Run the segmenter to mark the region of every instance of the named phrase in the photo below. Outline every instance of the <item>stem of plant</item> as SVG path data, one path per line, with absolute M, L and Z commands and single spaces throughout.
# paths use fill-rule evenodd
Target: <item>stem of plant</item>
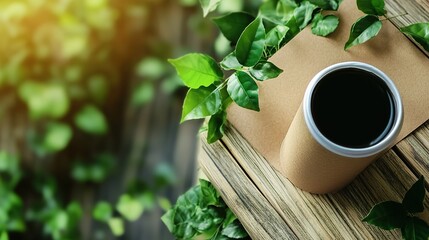
M 383 21 L 388 20 L 400 17 L 407 15 L 409 14 L 407 12 L 399 15 L 398 15 L 390 17 L 386 17 L 388 16 L 384 15 L 385 18 L 380 21 Z
M 215 90 L 216 91 L 220 90 L 220 89 L 226 85 L 230 78 L 231 77 L 229 77 L 224 80 L 226 81 L 224 81 L 218 86 L 217 87 Z

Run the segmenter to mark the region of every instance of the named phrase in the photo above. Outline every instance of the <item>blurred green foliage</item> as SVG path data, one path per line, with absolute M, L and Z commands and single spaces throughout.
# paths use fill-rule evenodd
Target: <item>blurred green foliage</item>
M 24 128 L 25 138 L 14 141 L 12 150 L 6 149 L 0 152 L 0 239 L 25 238 L 31 235 L 37 239 L 81 239 L 79 229 L 84 213 L 82 204 L 74 197 L 66 196 L 71 193 L 62 184 L 72 181 L 83 188 L 92 187 L 105 181 L 115 169 L 119 160 L 113 149 L 107 148 L 106 139 L 113 139 L 114 143 L 118 143 L 121 133 L 117 124 L 122 121 L 128 100 L 134 108 L 149 103 L 155 97 L 158 84 L 169 95 L 182 86 L 174 76 L 171 68 L 163 59 L 167 53 L 157 50 L 159 46 L 147 46 L 160 42 L 140 37 L 150 31 L 148 16 L 152 8 L 159 7 L 157 1 L 108 0 L 2 0 L 0 7 L 0 127 Z M 128 191 L 117 197 L 116 203 L 101 201 L 93 207 L 93 218 L 106 224 L 115 236 L 123 235 L 125 229 L 125 222 L 138 220 L 144 211 L 152 209 L 158 202 L 164 208 L 169 207 L 169 200 L 156 195 L 161 188 L 171 185 L 174 174 L 169 165 L 161 165 L 154 170 L 154 181 L 152 185 L 137 180 L 131 184 Z M 7 118 L 24 120 L 4 126 L 1 121 Z M 137 86 L 132 86 L 132 79 L 137 79 Z M 162 79 L 166 79 L 161 85 L 157 82 Z
M 3 151 L 0 151 L 0 207 L 0 234 L 6 236 L 1 238 L 7 238 L 7 231 L 25 231 L 25 225 L 23 215 L 23 204 L 21 198 L 15 193 L 15 189 L 22 177 L 22 173 L 19 167 L 19 163 L 18 158 L 7 153 Z
M 1 1 L 0 8 L 2 14 L 0 28 L 0 87 L 0 101 L 6 98 L 12 99 L 13 105 L 1 107 L 0 116 L 25 108 L 29 119 L 33 122 L 28 133 L 29 145 L 41 157 L 66 149 L 72 140 L 75 130 L 92 135 L 101 135 L 109 132 L 104 109 L 107 103 L 106 99 L 110 89 L 115 88 L 119 83 L 118 74 L 121 69 L 115 68 L 114 48 L 108 47 L 114 43 L 120 11 L 112 5 L 112 1 L 104 0 L 55 1 L 51 0 L 22 0 L 18 1 Z
M 178 181 L 170 164 L 164 163 L 156 164 L 152 170 L 153 179 L 148 183 L 138 178 L 127 184 L 125 192 L 114 197 L 113 201 L 100 200 L 87 208 L 78 197 L 72 196 L 70 186 L 77 186 L 81 189 L 96 188 L 113 174 L 123 159 L 119 159 L 116 146 L 122 137 L 123 121 L 128 103 L 133 108 L 149 104 L 161 90 L 165 94 L 173 94 L 184 85 L 164 59 L 193 48 L 191 40 L 171 46 L 170 42 L 159 39 L 155 20 L 150 18 L 155 9 L 171 5 L 173 1 L 141 0 L 1 0 L 0 8 L 0 128 L 22 128 L 23 136 L 11 136 L 11 144 L 0 145 L 0 240 L 15 239 L 81 239 L 81 220 L 90 214 L 115 236 L 121 236 L 126 230 L 126 222 L 138 220 L 144 212 L 160 207 L 166 211 L 171 208 L 170 200 L 158 194 L 164 189 Z M 203 19 L 198 0 L 181 0 L 173 4 L 181 4 L 186 16 L 183 25 L 196 35 L 205 34 L 202 38 L 212 41 L 214 28 L 208 19 Z M 245 6 L 244 0 L 221 1 L 218 12 L 237 11 Z M 230 48 L 228 41 L 217 41 L 216 47 L 220 56 Z

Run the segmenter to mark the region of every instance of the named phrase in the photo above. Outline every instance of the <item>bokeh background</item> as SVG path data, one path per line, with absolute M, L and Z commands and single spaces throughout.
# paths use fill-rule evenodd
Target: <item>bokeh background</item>
M 196 182 L 198 169 L 195 154 L 201 120 L 179 124 L 182 101 L 187 91 L 166 59 L 178 57 L 189 52 L 202 52 L 221 60 L 231 49 L 227 41 L 221 37 L 210 18 L 227 12 L 243 10 L 254 11 L 261 1 L 223 0 L 217 11 L 204 19 L 198 0 L 0 0 L 0 239 L 173 239 L 159 219 L 175 200 Z

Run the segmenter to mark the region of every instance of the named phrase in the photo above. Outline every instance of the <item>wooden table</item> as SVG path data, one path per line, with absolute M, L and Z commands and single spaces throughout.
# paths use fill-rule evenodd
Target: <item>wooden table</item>
M 248 142 L 231 126 L 222 140 L 210 145 L 205 140 L 205 134 L 201 134 L 201 147 L 198 156 L 201 168 L 205 174 L 220 192 L 224 200 L 237 216 L 253 239 L 401 239 L 401 234 L 399 230 L 387 231 L 371 226 L 361 221 L 375 203 L 390 200 L 401 201 L 407 190 L 417 179 L 421 174 L 429 181 L 429 120 L 394 147 L 368 168 L 350 185 L 338 193 L 323 195 L 316 195 L 304 192 L 296 188 L 285 178 L 272 168 L 264 158 L 250 146 Z M 429 2 L 425 0 L 386 0 L 386 8 L 390 15 L 400 15 L 407 11 L 408 15 L 390 19 L 398 28 L 412 23 L 429 21 Z M 427 210 L 429 202 L 426 198 L 425 205 Z

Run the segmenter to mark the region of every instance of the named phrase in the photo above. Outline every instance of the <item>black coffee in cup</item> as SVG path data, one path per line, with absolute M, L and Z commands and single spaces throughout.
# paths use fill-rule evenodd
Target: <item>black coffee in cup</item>
M 383 80 L 375 74 L 365 70 L 351 67 L 347 68 L 338 69 L 328 73 L 318 82 L 313 91 L 311 98 L 311 113 L 315 124 L 322 134 L 329 140 L 338 145 L 350 148 L 365 148 L 370 147 L 378 143 L 385 138 L 393 126 L 395 118 L 395 110 L 393 96 L 389 88 Z
M 401 129 L 404 114 L 400 94 L 394 83 L 384 72 L 369 64 L 360 62 L 342 62 L 327 67 L 316 74 L 309 83 L 304 94 L 302 103 L 295 116 L 282 143 L 280 151 L 280 170 L 295 186 L 313 193 L 325 193 L 337 191 L 349 183 L 370 164 L 395 143 Z

